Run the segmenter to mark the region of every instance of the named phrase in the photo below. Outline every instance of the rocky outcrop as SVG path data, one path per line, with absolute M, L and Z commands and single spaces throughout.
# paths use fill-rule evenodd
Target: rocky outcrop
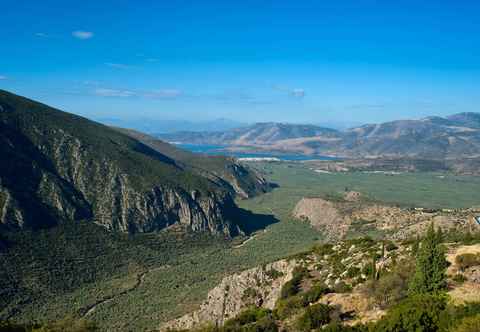
M 349 226 L 344 217 L 334 203 L 321 198 L 310 198 L 304 197 L 296 205 L 292 213 L 295 218 L 308 221 L 314 228 L 323 231 L 328 240 L 336 240 L 341 238 L 346 232 Z
M 281 260 L 267 265 L 247 270 L 240 273 L 225 277 L 220 284 L 208 292 L 207 299 L 201 304 L 199 309 L 196 311 L 164 324 L 161 328 L 162 332 L 171 329 L 187 329 L 210 323 L 219 326 L 223 325 L 226 320 L 234 317 L 248 306 L 254 305 L 270 309 L 274 308 L 276 302 L 280 296 L 281 287 L 292 278 L 292 273 L 297 263 L 294 261 Z
M 309 222 L 313 227 L 323 232 L 327 240 L 331 241 L 342 239 L 349 232 L 367 234 L 371 231 L 377 231 L 388 235 L 389 239 L 402 240 L 423 234 L 432 222 L 438 227 L 447 232 L 453 230 L 475 230 L 479 228 L 474 218 L 476 211 L 472 209 L 455 210 L 451 209 L 439 209 L 435 210 L 419 208 L 403 208 L 395 206 L 382 205 L 362 200 L 361 193 L 353 192 L 347 192 L 343 200 L 333 202 L 320 198 L 302 198 L 291 213 L 295 218 Z

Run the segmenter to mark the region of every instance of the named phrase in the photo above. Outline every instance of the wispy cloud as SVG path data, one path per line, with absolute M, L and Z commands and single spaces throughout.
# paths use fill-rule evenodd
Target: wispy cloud
M 36 37 L 43 38 L 48 38 L 49 36 L 48 34 L 41 32 L 37 32 L 34 34 Z
M 94 35 L 94 33 L 89 31 L 76 30 L 78 31 L 73 31 L 72 34 L 73 37 L 83 40 L 86 40 L 92 38 Z
M 99 86 L 102 84 L 98 81 L 92 80 L 85 80 L 80 83 L 86 86 Z
M 144 96 L 148 98 L 169 99 L 176 98 L 182 95 L 182 91 L 177 89 L 160 89 L 158 90 L 153 90 L 145 93 Z
M 126 89 L 110 88 L 96 87 L 92 92 L 94 95 L 104 97 L 118 97 L 122 98 L 135 97 L 155 99 L 174 99 L 179 97 L 183 94 L 181 90 L 177 89 L 157 89 L 153 90 L 141 91 Z M 90 86 L 94 85 L 89 83 Z
M 7 80 L 8 78 L 8 77 L 4 75 L 0 75 L 0 80 Z
M 112 68 L 121 69 L 128 69 L 133 68 L 132 66 L 120 63 L 114 63 L 108 62 L 104 64 Z
M 94 94 L 98 96 L 105 97 L 121 97 L 123 98 L 128 97 L 132 97 L 136 96 L 136 93 L 132 91 L 128 90 L 111 89 L 105 88 L 98 88 L 93 91 Z
M 302 88 L 290 88 L 286 86 L 280 85 L 275 85 L 277 84 L 271 86 L 275 90 L 287 93 L 289 95 L 297 98 L 301 98 L 305 97 L 305 90 Z

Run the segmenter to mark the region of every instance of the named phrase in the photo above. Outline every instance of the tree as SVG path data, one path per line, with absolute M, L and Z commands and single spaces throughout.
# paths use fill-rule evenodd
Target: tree
M 441 231 L 436 231 L 432 222 L 425 237 L 421 242 L 416 258 L 416 270 L 413 278 L 409 286 L 409 294 L 419 294 L 436 293 L 445 289 L 446 287 L 446 270 L 448 266 L 448 263 L 445 257 L 445 249 L 442 244 L 443 236 Z

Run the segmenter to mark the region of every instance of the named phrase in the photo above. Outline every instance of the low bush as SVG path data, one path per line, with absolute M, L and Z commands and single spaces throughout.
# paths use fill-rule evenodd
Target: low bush
M 318 284 L 313 286 L 310 290 L 302 294 L 302 302 L 303 306 L 306 306 L 317 301 L 324 295 L 331 292 L 331 291 L 326 285 L 322 284 Z
M 463 271 L 470 267 L 480 265 L 480 256 L 479 254 L 465 253 L 466 254 L 457 255 L 455 259 L 455 263 L 456 263 L 459 269 Z
M 408 298 L 393 308 L 377 323 L 373 327 L 370 331 L 381 332 L 434 332 L 440 330 L 442 316 L 446 307 L 446 302 L 443 297 L 431 295 L 415 295 Z
M 476 315 L 476 316 L 464 318 L 465 319 L 461 320 L 457 327 L 452 330 L 452 332 L 480 332 L 480 315 Z
M 325 332 L 367 332 L 368 330 L 365 326 L 361 325 L 351 326 L 346 326 L 341 324 L 337 322 L 333 323 L 331 323 L 327 325 L 320 331 Z
M 283 276 L 284 274 L 283 272 L 279 271 L 274 268 L 272 268 L 270 269 L 265 271 L 265 273 L 268 277 L 272 279 L 276 279 Z
M 411 270 L 406 265 L 402 270 L 398 269 L 383 275 L 377 280 L 369 280 L 363 285 L 362 290 L 366 296 L 373 299 L 377 305 L 386 308 L 398 303 L 401 300 L 407 296 L 410 273 Z
M 350 266 L 347 270 L 346 276 L 349 278 L 354 278 L 360 275 L 361 273 L 361 269 L 358 267 L 354 266 Z
M 308 276 L 308 270 L 302 267 L 296 267 L 294 271 L 293 272 L 292 279 L 285 283 L 282 288 L 281 291 L 280 297 L 281 299 L 285 299 L 291 296 L 293 296 L 299 293 L 300 291 L 300 285 L 303 279 Z
M 453 281 L 460 284 L 464 283 L 467 279 L 463 274 L 459 273 L 455 275 L 452 278 Z
M 398 245 L 397 247 L 393 242 L 388 242 L 385 247 L 386 251 L 393 251 L 398 249 Z
M 259 320 L 266 317 L 271 316 L 271 311 L 267 309 L 254 307 L 251 307 L 239 313 L 236 317 L 226 321 L 224 325 L 225 328 L 235 327 L 241 326 L 258 321 Z
M 341 281 L 336 284 L 335 284 L 333 288 L 333 292 L 338 293 L 348 293 L 352 291 L 352 287 L 351 285 L 344 282 L 345 281 Z
M 327 244 L 318 245 L 313 248 L 312 251 L 317 255 L 321 257 L 325 255 L 329 255 L 333 253 L 334 253 L 332 244 L 327 243 Z
M 319 303 L 319 304 L 312 305 L 306 308 L 305 312 L 297 319 L 296 324 L 297 328 L 301 331 L 310 331 L 313 329 L 319 328 L 327 324 L 331 321 L 330 315 L 332 311 L 332 307 L 328 306 L 329 305 Z
M 303 301 L 301 297 L 299 296 L 295 296 L 285 299 L 281 299 L 277 301 L 274 312 L 275 316 L 279 319 L 284 319 L 289 317 L 297 312 L 302 308 L 303 308 Z

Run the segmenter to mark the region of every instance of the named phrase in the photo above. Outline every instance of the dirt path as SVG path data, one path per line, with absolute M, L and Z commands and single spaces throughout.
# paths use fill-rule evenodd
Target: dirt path
M 117 297 L 124 295 L 137 289 L 143 284 L 148 273 L 163 269 L 168 268 L 168 266 L 160 266 L 162 267 L 155 268 L 150 270 L 144 271 L 137 275 L 137 280 L 133 286 L 118 293 L 107 296 L 99 300 L 94 303 L 79 310 L 80 317 L 85 317 L 90 315 L 96 310 L 98 306 L 108 303 L 115 299 Z
M 256 238 L 258 234 L 255 234 L 249 237 L 244 241 L 238 245 L 234 246 L 233 249 L 237 249 L 242 247 L 250 241 Z

